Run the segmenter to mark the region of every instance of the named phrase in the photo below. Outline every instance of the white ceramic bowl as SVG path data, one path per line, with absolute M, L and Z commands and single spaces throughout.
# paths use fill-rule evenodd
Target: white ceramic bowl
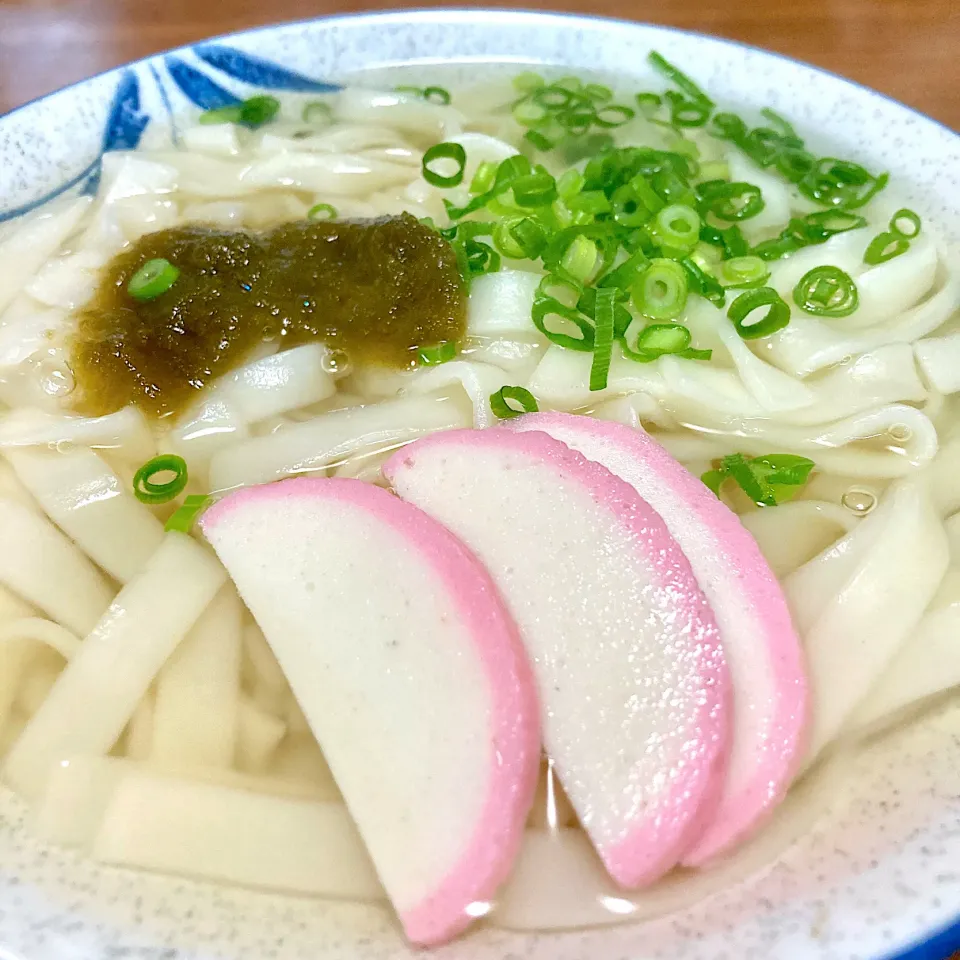
M 148 125 L 173 125 L 179 109 L 192 103 L 209 108 L 262 87 L 273 91 L 322 89 L 361 71 L 413 61 L 425 83 L 439 61 L 549 63 L 582 70 L 606 68 L 627 76 L 646 77 L 645 53 L 654 47 L 687 70 L 722 102 L 741 107 L 773 106 L 834 151 L 892 171 L 912 207 L 936 222 L 955 249 L 960 243 L 960 138 L 949 130 L 876 93 L 784 58 L 732 43 L 661 28 L 603 20 L 519 13 L 434 11 L 321 20 L 256 30 L 142 61 L 70 87 L 0 118 L 0 226 L 62 192 L 95 187 L 102 151 L 134 146 Z M 830 812 L 775 867 L 684 912 L 651 923 L 536 938 L 487 930 L 435 952 L 445 960 L 720 960 L 909 957 L 913 960 L 942 960 L 960 945 L 960 707 L 953 707 L 872 746 L 845 779 Z M 61 850 L 43 847 L 22 830 L 23 809 L 10 795 L 0 795 L 0 960 L 181 960 L 218 957 L 227 960 L 396 960 L 410 956 L 386 913 L 369 907 L 325 904 L 94 867 Z

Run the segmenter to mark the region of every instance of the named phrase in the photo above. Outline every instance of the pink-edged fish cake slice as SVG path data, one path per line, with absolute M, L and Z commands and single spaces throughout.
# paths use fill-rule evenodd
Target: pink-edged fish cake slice
M 534 680 L 515 626 L 485 568 L 447 529 L 413 506 L 382 489 L 356 480 L 300 478 L 239 490 L 208 509 L 201 526 L 271 646 L 322 749 L 409 940 L 424 945 L 438 944 L 460 933 L 506 879 L 518 851 L 535 790 L 540 754 L 539 707 Z
M 393 454 L 383 470 L 396 491 L 451 529 L 487 566 L 517 623 L 533 665 L 543 707 L 544 742 L 572 804 L 612 878 L 627 889 L 651 883 L 675 865 L 715 802 L 722 779 L 729 721 L 727 673 L 712 614 L 684 557 L 662 522 L 631 486 L 544 434 L 522 434 L 492 429 L 442 432 L 420 440 Z
M 718 810 L 700 838 L 684 856 L 684 865 L 697 866 L 712 860 L 745 839 L 762 824 L 786 793 L 804 753 L 808 708 L 807 682 L 802 648 L 781 589 L 753 538 L 733 513 L 647 433 L 622 424 L 562 413 L 539 413 L 517 418 L 506 425 L 512 432 L 544 431 L 627 481 L 657 511 L 684 552 L 714 612 L 732 676 L 734 694 L 732 751 L 725 786 Z

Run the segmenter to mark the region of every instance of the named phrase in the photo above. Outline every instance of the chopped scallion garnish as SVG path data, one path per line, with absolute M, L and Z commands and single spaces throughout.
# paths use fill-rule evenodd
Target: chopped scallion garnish
M 581 234 L 575 236 L 564 254 L 560 264 L 563 270 L 581 284 L 586 284 L 593 275 L 597 267 L 598 249 L 596 244 L 586 236 Z
M 813 461 L 801 456 L 789 454 L 770 454 L 748 459 L 743 454 L 738 453 L 723 457 L 718 467 L 702 475 L 701 480 L 718 496 L 724 482 L 728 479 L 733 479 L 754 503 L 762 507 L 775 506 L 794 497 L 806 482 L 815 465 Z
M 542 76 L 534 72 L 524 72 L 514 77 L 512 82 L 515 89 L 524 93 L 529 93 L 541 87 L 545 86 L 545 81 Z
M 768 336 L 788 325 L 790 318 L 790 308 L 775 289 L 768 287 L 762 287 L 745 292 L 737 297 L 728 309 L 728 316 L 742 339 L 755 339 Z M 752 320 L 753 315 L 767 307 L 766 313 L 761 317 Z
M 303 109 L 302 116 L 304 122 L 311 124 L 328 124 L 332 119 L 332 109 L 330 105 L 325 102 L 319 101 L 313 101 L 306 104 Z
M 500 419 L 510 419 L 526 413 L 538 412 L 539 408 L 536 399 L 527 389 L 519 386 L 505 386 L 490 396 L 489 400 L 492 412 Z
M 705 104 L 710 109 L 714 106 L 713 101 L 685 74 L 654 50 L 648 56 L 648 62 L 675 85 L 693 101 Z
M 567 306 L 551 296 L 538 295 L 535 299 L 532 310 L 532 322 L 544 336 L 553 343 L 566 348 L 586 352 L 593 350 L 595 337 L 594 328 L 587 319 L 577 308 Z M 579 337 L 571 332 L 574 328 L 578 331 Z
M 208 112 L 201 116 L 201 122 L 211 123 L 218 122 L 231 122 L 238 123 L 251 129 L 255 129 L 273 120 L 280 111 L 280 103 L 275 97 L 267 95 L 259 95 L 249 98 L 238 105 Z M 213 119 L 219 115 L 221 119 Z
M 900 255 L 908 250 L 910 246 L 909 240 L 890 231 L 884 231 L 876 236 L 867 247 L 864 256 L 864 262 L 870 265 L 877 265 L 888 261 Z
M 135 299 L 139 301 L 147 301 L 155 299 L 170 289 L 176 282 L 180 274 L 180 270 L 164 258 L 154 258 L 143 264 L 130 278 L 127 285 L 128 293 Z
M 652 230 L 654 237 L 662 247 L 688 254 L 699 242 L 701 223 L 700 218 L 695 210 L 682 204 L 674 204 L 664 208 L 657 213 Z
M 921 219 L 917 213 L 907 208 L 900 208 L 892 217 L 889 224 L 889 228 L 892 233 L 909 240 L 918 236 L 921 231 L 922 223 Z
M 431 185 L 444 188 L 457 186 L 463 181 L 466 162 L 466 152 L 463 146 L 457 143 L 449 142 L 443 142 L 430 147 L 423 156 L 422 165 L 423 178 Z M 448 170 L 450 160 L 457 168 L 448 174 L 442 173 L 434 167 L 438 163 Z
M 864 262 L 870 265 L 877 265 L 888 261 L 907 251 L 910 246 L 910 240 L 919 235 L 923 223 L 918 215 L 908 208 L 902 208 L 891 217 L 888 230 L 877 235 L 868 246 L 864 256 Z
M 318 203 L 309 209 L 307 213 L 307 218 L 311 220 L 333 220 L 338 216 L 338 212 L 336 208 L 330 204 L 326 203 Z
M 419 349 L 418 358 L 419 363 L 425 366 L 439 365 L 453 360 L 457 354 L 457 345 L 455 341 L 447 341 L 433 346 L 422 347 Z
M 451 93 L 446 89 L 439 86 L 428 86 L 423 89 L 422 93 L 422 97 L 425 101 L 441 105 L 449 105 L 451 102 Z
M 177 497 L 187 485 L 188 479 L 187 464 L 181 456 L 170 454 L 164 454 L 153 458 L 138 469 L 133 477 L 133 491 L 138 500 L 146 504 L 152 505 L 165 503 Z M 152 478 L 163 473 L 173 473 L 172 478 L 162 483 L 155 483 Z
M 616 292 L 615 288 L 610 287 L 597 290 L 594 311 L 595 338 L 592 363 L 590 371 L 589 388 L 592 392 L 606 389 L 608 379 L 614 335 L 614 325 Z
M 721 262 L 718 268 L 718 279 L 725 288 L 750 288 L 762 286 L 770 276 L 770 271 L 765 261 L 759 257 L 747 255 L 735 257 Z
M 686 273 L 681 265 L 675 261 L 663 258 L 653 259 L 634 285 L 632 293 L 634 303 L 638 311 L 645 316 L 657 320 L 671 320 L 679 316 L 685 307 L 689 286 Z
M 826 265 L 812 269 L 803 276 L 797 284 L 793 292 L 793 300 L 802 310 L 817 316 L 840 318 L 848 316 L 855 312 L 859 303 L 859 297 L 856 283 L 851 276 L 838 267 Z
M 164 527 L 167 532 L 174 531 L 185 533 L 189 533 L 197 519 L 212 502 L 212 498 L 205 495 L 188 495 L 181 506 L 170 516 Z
M 702 197 L 701 208 L 704 212 L 711 213 L 719 219 L 727 221 L 741 221 L 754 217 L 762 211 L 765 205 L 760 187 L 742 181 L 733 183 L 709 181 L 697 187 Z
M 691 334 L 688 328 L 680 324 L 667 323 L 665 324 L 653 324 L 644 328 L 637 337 L 635 348 L 629 348 L 625 338 L 621 342 L 624 355 L 630 359 L 640 362 L 651 362 L 665 355 L 684 355 L 690 348 Z M 706 351 L 708 360 L 711 352 Z

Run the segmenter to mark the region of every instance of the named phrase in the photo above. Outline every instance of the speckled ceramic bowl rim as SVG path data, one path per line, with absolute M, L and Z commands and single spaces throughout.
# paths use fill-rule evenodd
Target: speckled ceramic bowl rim
M 0 115 L 2 120 L 53 95 L 107 75 L 125 67 L 143 63 L 156 56 L 188 50 L 200 42 L 214 42 L 241 36 L 248 37 L 282 27 L 292 27 L 320 22 L 333 25 L 339 22 L 367 21 L 388 24 L 394 21 L 421 18 L 433 20 L 442 19 L 473 18 L 484 16 L 510 19 L 531 18 L 566 22 L 572 25 L 583 22 L 629 27 L 640 25 L 653 27 L 663 32 L 700 38 L 731 47 L 745 49 L 826 75 L 858 91 L 879 97 L 897 107 L 903 109 L 959 138 L 960 134 L 941 121 L 886 94 L 830 70 L 757 45 L 687 29 L 613 17 L 534 10 L 527 8 L 514 9 L 492 8 L 444 8 L 436 9 L 413 7 L 404 9 L 362 12 L 324 17 L 311 17 L 281 21 L 256 27 L 213 35 L 191 43 L 158 51 L 138 59 L 124 62 L 33 98 L 15 106 Z
M 731 48 L 746 50 L 826 76 L 848 88 L 858 97 L 878 98 L 890 106 L 903 111 L 960 141 L 960 134 L 942 122 L 885 94 L 831 71 L 762 47 L 700 32 L 662 25 L 602 16 L 572 14 L 524 9 L 468 8 L 431 9 L 415 8 L 307 18 L 279 22 L 199 39 L 193 43 L 156 52 L 139 59 L 125 62 L 29 100 L 0 115 L 0 123 L 24 110 L 53 96 L 130 67 L 147 63 L 156 57 L 190 50 L 201 43 L 251 37 L 278 29 L 320 23 L 332 26 L 347 25 L 361 21 L 372 25 L 406 23 L 420 19 L 434 23 L 464 21 L 465 26 L 480 19 L 511 21 L 520 25 L 547 21 L 574 29 L 579 24 L 595 24 L 610 27 L 648 27 L 664 33 L 695 38 Z M 960 912 L 955 920 L 904 950 L 884 956 L 883 960 L 946 960 L 955 951 L 960 950 Z M 51 194 L 28 206 L 38 206 L 50 199 Z M 0 960 L 6 955 L 0 944 Z

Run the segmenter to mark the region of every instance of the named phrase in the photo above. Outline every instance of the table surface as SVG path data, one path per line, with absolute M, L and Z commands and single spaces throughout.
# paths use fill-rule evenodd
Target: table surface
M 902 101 L 960 130 L 960 97 L 956 93 L 960 75 L 960 2 L 954 0 L 654 0 L 489 0 L 481 4 L 413 0 L 416 7 L 471 6 L 535 7 L 645 20 L 720 35 L 778 51 L 840 73 Z M 216 0 L 207 3 L 197 0 L 0 0 L 0 113 L 61 86 L 135 58 L 217 34 L 281 20 L 404 6 L 400 0 Z
M 417 1 L 408 5 L 423 8 L 475 6 L 537 8 L 636 19 L 719 35 L 777 51 L 839 73 L 907 104 L 960 131 L 960 59 L 960 3 L 955 0 L 622 0 L 489 0 L 483 4 Z M 206 37 L 271 22 L 403 6 L 398 0 L 220 0 L 211 3 L 189 0 L 0 0 L 0 113 L 77 80 L 131 60 Z

